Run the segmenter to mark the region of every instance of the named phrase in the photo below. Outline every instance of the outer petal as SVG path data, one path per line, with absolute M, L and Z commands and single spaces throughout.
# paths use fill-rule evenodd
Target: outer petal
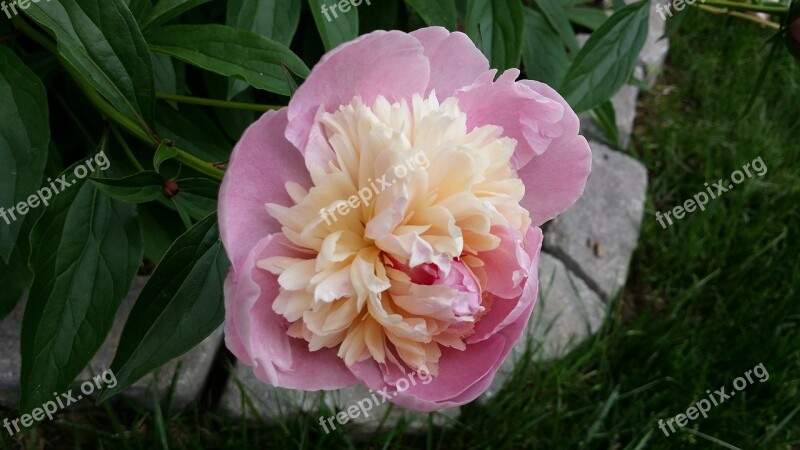
M 440 101 L 452 96 L 458 90 L 468 86 L 477 80 L 479 76 L 489 71 L 489 63 L 485 56 L 481 53 L 466 34 L 459 32 L 450 32 L 442 27 L 426 27 L 410 33 L 424 46 L 424 53 L 430 62 L 430 80 L 425 94 L 426 98 L 434 89 Z
M 407 390 L 394 396 L 390 401 L 407 408 L 427 412 L 463 405 L 474 400 L 488 387 L 505 358 L 522 335 L 535 303 L 538 290 L 538 277 L 537 273 L 539 249 L 541 244 L 541 230 L 535 229 L 528 233 L 529 243 L 525 243 L 529 250 L 537 249 L 531 260 L 530 275 L 519 298 L 514 300 L 498 299 L 498 302 L 508 302 L 513 307 L 495 313 L 498 317 L 490 319 L 488 323 L 493 332 L 478 342 L 468 343 L 466 350 L 460 351 L 450 348 L 444 348 L 439 363 L 439 375 L 435 377 L 427 384 L 421 383 L 417 377 L 416 385 L 412 384 Z M 366 360 L 351 366 L 352 372 L 368 387 L 376 391 L 386 389 L 393 392 L 399 379 L 410 379 L 392 368 L 382 367 L 372 360 Z M 481 320 L 489 319 L 491 314 Z M 500 318 L 502 312 L 508 312 Z
M 229 348 L 243 363 L 253 366 L 256 377 L 268 384 L 286 388 L 310 390 L 335 389 L 352 385 L 356 380 L 332 348 L 310 353 L 307 342 L 286 336 L 287 322 L 272 310 L 272 304 L 279 291 L 277 277 L 266 271 L 255 267 L 258 261 L 273 256 L 302 256 L 289 248 L 289 243 L 280 233 L 261 239 L 247 257 L 239 271 L 230 273 L 226 281 L 226 342 Z
M 522 167 L 535 157 L 546 152 L 555 139 L 564 135 L 577 135 L 577 117 L 573 120 L 574 112 L 567 106 L 530 88 L 527 84 L 514 81 L 520 72 L 516 69 L 509 69 L 495 82 L 488 77 L 483 77 L 473 85 L 455 94 L 461 109 L 467 116 L 467 124 L 470 129 L 489 124 L 501 126 L 505 136 L 513 138 L 518 142 L 512 161 L 515 169 Z
M 318 132 L 315 118 L 320 111 L 331 112 L 348 103 L 357 95 L 368 105 L 372 105 L 378 95 L 382 95 L 392 102 L 404 99 L 410 100 L 414 93 L 425 92 L 430 76 L 430 66 L 419 41 L 408 34 L 398 31 L 375 31 L 341 45 L 324 56 L 314 68 L 308 78 L 297 90 L 289 104 L 288 115 L 290 123 L 285 136 L 306 155 L 306 160 L 312 162 L 327 161 L 333 154 L 328 145 L 318 145 L 318 139 L 312 147 L 308 145 L 311 134 Z
M 540 94 L 556 101 L 564 107 L 566 112 L 563 120 L 564 134 L 553 141 L 545 153 L 536 157 L 527 165 L 518 171 L 518 175 L 526 187 L 526 196 L 520 204 L 530 212 L 533 225 L 538 226 L 560 214 L 573 205 L 582 194 L 591 169 L 591 150 L 585 138 L 577 134 L 579 129 L 579 120 L 566 101 L 554 89 L 543 83 L 523 79 L 520 83 Z
M 287 121 L 287 109 L 266 113 L 246 130 L 242 138 L 234 149 L 219 194 L 219 220 L 221 238 L 235 270 L 239 270 L 248 254 L 259 240 L 280 230 L 280 224 L 266 212 L 265 203 L 292 204 L 285 187 L 286 181 L 293 181 L 305 187 L 311 186 L 311 182 L 302 157 L 284 137 Z
M 533 225 L 538 226 L 547 221 L 554 218 L 574 204 L 584 191 L 586 181 L 591 170 L 591 152 L 587 140 L 582 136 L 575 136 L 570 141 L 558 141 L 558 145 L 536 158 L 529 164 L 518 171 L 518 175 L 525 185 L 526 193 L 520 204 L 529 211 Z

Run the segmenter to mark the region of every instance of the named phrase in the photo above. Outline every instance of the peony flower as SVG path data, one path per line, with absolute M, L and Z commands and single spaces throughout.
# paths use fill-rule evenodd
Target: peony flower
M 234 150 L 219 196 L 220 235 L 233 265 L 225 283 L 227 347 L 264 382 L 279 387 L 308 390 L 337 389 L 360 383 L 375 391 L 393 391 L 393 403 L 427 412 L 470 402 L 488 387 L 495 373 L 523 332 L 537 297 L 537 269 L 542 237 L 540 225 L 567 209 L 582 194 L 592 159 L 575 113 L 552 88 L 534 81 L 516 81 L 520 71 L 511 68 L 495 80 L 496 73 L 466 35 L 432 26 L 412 33 L 377 31 L 342 45 L 324 56 L 284 109 L 266 113 L 247 130 Z M 416 374 L 432 377 L 427 383 L 407 383 L 398 392 L 397 383 Z

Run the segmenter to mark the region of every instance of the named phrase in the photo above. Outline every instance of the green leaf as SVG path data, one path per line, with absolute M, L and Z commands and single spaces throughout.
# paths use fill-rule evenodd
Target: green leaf
M 29 263 L 31 248 L 29 237 L 31 228 L 44 211 L 40 209 L 25 217 L 19 240 L 11 255 L 8 264 L 0 261 L 0 297 L 0 322 L 4 319 L 16 306 L 30 287 L 34 278 L 34 274 L 31 269 Z
M 153 6 L 150 0 L 125 0 L 126 5 L 127 5 L 132 13 L 139 23 L 148 15 L 151 10 L 152 10 Z
M 159 0 L 150 12 L 146 19 L 142 21 L 141 26 L 142 30 L 160 25 L 179 16 L 189 10 L 210 1 L 211 0 Z
M 596 124 L 614 148 L 619 148 L 619 131 L 616 119 L 616 114 L 612 102 L 609 100 L 592 110 L 592 116 Z
M 178 156 L 178 152 L 172 146 L 162 143 L 158 147 L 154 156 L 153 164 L 155 172 L 159 172 L 162 164 L 166 161 L 174 158 Z
M 174 198 L 177 204 L 184 209 L 193 219 L 202 219 L 214 212 L 217 208 L 220 185 L 216 182 L 207 178 L 189 178 L 177 180 L 179 192 Z
M 301 0 L 229 0 L 227 4 L 227 25 L 244 30 L 251 31 L 288 46 L 290 45 L 298 27 L 302 5 Z M 229 79 L 227 98 L 230 100 L 249 86 L 243 80 Z
M 555 87 L 560 83 L 567 71 L 570 61 L 565 47 L 561 40 L 542 14 L 535 10 L 525 7 L 524 11 L 525 27 L 525 44 L 523 50 L 523 60 L 527 78 L 542 82 Z
M 358 36 L 359 28 L 359 18 L 357 8 L 348 3 L 349 7 L 347 11 L 344 12 L 338 7 L 339 1 L 330 4 L 325 0 L 309 0 L 309 4 L 316 24 L 326 50 L 330 50 L 343 43 L 354 39 Z
M 152 124 L 155 106 L 153 69 L 149 50 L 136 21 L 123 0 L 58 0 L 31 4 L 24 12 L 54 36 L 58 44 L 58 52 L 68 64 L 121 113 L 137 124 Z
M 560 91 L 576 112 L 582 112 L 598 106 L 611 98 L 626 82 L 630 78 L 641 50 L 647 37 L 649 14 L 649 2 L 644 1 L 627 6 L 619 10 L 594 32 L 576 56 L 561 85 Z
M 572 53 L 577 52 L 579 47 L 576 36 L 569 21 L 565 7 L 559 2 L 551 0 L 538 0 L 533 3 L 547 20 L 560 37 L 563 42 Z
M 227 4 L 227 25 L 247 31 L 251 31 L 288 46 L 290 45 L 298 27 L 302 3 L 301 0 L 229 0 Z
M 59 193 L 32 230 L 31 241 L 36 243 L 30 261 L 36 278 L 31 288 L 22 325 L 21 340 L 21 412 L 28 412 L 52 398 L 53 392 L 64 392 L 89 362 L 108 334 L 120 304 L 128 292 L 142 260 L 142 239 L 134 205 L 119 202 L 100 193 L 93 184 L 81 179 L 74 181 L 72 186 Z M 68 177 L 74 172 L 67 170 L 63 175 Z
M 608 16 L 604 10 L 596 8 L 578 7 L 573 8 L 567 8 L 566 13 L 569 21 L 593 31 L 600 27 L 604 23 Z
M 118 200 L 129 203 L 143 203 L 156 200 L 162 196 L 163 180 L 158 173 L 150 171 L 145 171 L 121 178 L 116 179 L 104 178 L 91 178 L 91 180 L 100 191 Z
M 519 0 L 467 0 L 466 30 L 468 35 L 489 60 L 492 67 L 501 70 L 518 66 L 520 61 L 524 28 L 522 4 Z
M 177 77 L 171 57 L 167 55 L 156 53 L 152 53 L 154 71 L 155 87 L 157 91 L 169 93 L 177 93 Z
M 164 105 L 160 104 L 157 109 L 159 118 L 157 129 L 160 137 L 173 141 L 176 146 L 203 160 L 215 162 L 228 161 L 232 148 L 231 144 L 213 120 L 207 116 L 205 112 L 191 105 L 181 104 L 179 113 Z
M 140 295 L 126 322 L 114 360 L 111 366 L 118 382 L 117 386 L 104 392 L 99 400 L 103 401 L 128 387 L 152 371 L 195 347 L 220 326 L 224 318 L 223 282 L 230 264 L 219 240 L 216 214 L 212 214 L 197 224 L 176 240 L 156 269 Z
M 0 209 L 0 262 L 9 262 L 19 236 L 23 220 L 22 216 L 35 203 L 40 203 L 40 198 L 30 203 L 41 184 L 46 164 L 50 137 L 47 97 L 44 87 L 39 79 L 9 48 L 0 46 Z M 18 205 L 22 205 L 24 211 L 20 211 Z
M 456 31 L 457 23 L 457 17 L 455 0 L 405 0 L 420 16 L 429 26 L 442 26 L 452 31 Z
M 157 265 L 166 253 L 171 245 L 179 236 L 184 229 L 175 212 L 158 202 L 152 202 L 138 205 L 138 213 L 143 234 L 144 246 L 144 256 Z
M 310 71 L 304 62 L 285 45 L 252 32 L 222 25 L 210 24 L 208 25 L 176 25 L 155 30 L 150 36 L 151 48 L 155 51 L 168 54 L 183 61 L 218 74 L 240 78 L 257 88 L 284 95 L 289 94 L 280 63 L 286 64 L 288 68 L 298 75 L 305 78 Z

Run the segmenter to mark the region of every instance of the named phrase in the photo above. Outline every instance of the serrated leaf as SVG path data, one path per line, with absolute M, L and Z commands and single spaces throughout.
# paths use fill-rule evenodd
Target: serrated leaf
M 296 74 L 304 78 L 308 75 L 309 70 L 305 63 L 285 45 L 252 32 L 223 25 L 210 24 L 208 25 L 176 25 L 155 30 L 149 35 L 151 48 L 155 51 L 167 54 L 185 62 L 221 75 L 232 76 L 242 79 L 257 88 L 284 95 L 289 94 L 282 71 L 281 62 Z
M 557 86 L 563 78 L 569 65 L 569 58 L 565 46 L 541 13 L 526 6 L 524 10 L 525 28 L 525 35 L 523 51 L 523 61 L 527 78 L 543 82 L 552 86 Z
M 522 4 L 519 0 L 469 0 L 467 4 L 466 25 L 466 32 L 473 41 L 489 60 L 491 67 L 501 70 L 517 67 L 520 61 L 524 28 Z
M 162 196 L 163 181 L 162 177 L 158 173 L 151 171 L 144 171 L 132 175 L 117 179 L 105 178 L 91 178 L 91 182 L 102 192 L 118 200 L 129 203 L 143 203 L 156 200 Z
M 45 2 L 31 3 L 29 8 L 23 11 L 56 38 L 59 53 L 70 66 L 119 111 L 136 124 L 153 124 L 155 99 L 153 69 L 149 50 L 135 19 L 123 0 L 59 0 Z
M 0 209 L 0 263 L 9 261 L 18 239 L 24 218 L 16 206 L 23 202 L 28 203 L 29 197 L 36 193 L 41 184 L 46 164 L 50 137 L 47 97 L 44 87 L 39 79 L 9 48 L 0 46 Z M 22 205 L 26 210 L 29 205 Z
M 611 98 L 626 82 L 630 78 L 641 50 L 644 45 L 648 32 L 649 10 L 647 1 L 642 1 L 618 10 L 600 28 L 594 32 L 576 56 L 562 82 L 560 91 L 576 112 L 586 111 L 600 105 Z
M 179 16 L 189 10 L 210 1 L 211 0 L 160 0 L 154 5 L 147 18 L 142 21 L 141 26 L 142 30 L 160 25 Z
M 119 202 L 100 193 L 93 184 L 79 179 L 69 188 L 58 194 L 33 229 L 30 240 L 36 243 L 30 260 L 36 278 L 31 288 L 22 324 L 21 341 L 21 412 L 28 412 L 52 398 L 53 392 L 64 392 L 88 363 L 106 338 L 121 302 L 128 292 L 142 259 L 142 239 L 134 205 Z
M 197 224 L 176 240 L 157 267 L 138 299 L 126 322 L 112 366 L 118 383 L 114 388 L 102 393 L 101 402 L 123 390 L 152 371 L 196 346 L 221 325 L 224 315 L 223 283 L 230 264 L 219 240 L 216 214 L 212 214 Z
M 427 25 L 432 26 L 442 26 L 452 31 L 456 31 L 457 19 L 455 0 L 405 0 L 420 16 Z
M 309 0 L 309 5 L 317 27 L 326 50 L 330 51 L 337 46 L 343 43 L 354 39 L 358 36 L 359 30 L 359 18 L 357 8 L 351 6 L 344 12 L 338 8 L 338 2 L 332 5 L 328 4 L 326 0 Z

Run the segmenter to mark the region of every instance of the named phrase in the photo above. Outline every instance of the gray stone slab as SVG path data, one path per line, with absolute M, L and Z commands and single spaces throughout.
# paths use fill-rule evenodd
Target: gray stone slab
M 427 429 L 428 414 L 407 410 L 383 400 L 380 395 L 376 395 L 378 402 L 373 399 L 372 394 L 366 387 L 359 385 L 332 391 L 316 391 L 308 392 L 279 388 L 263 383 L 255 377 L 250 367 L 237 362 L 221 397 L 218 407 L 221 413 L 230 417 L 275 424 L 290 420 L 302 412 L 319 418 L 327 424 L 325 428 L 320 425 L 320 430 L 331 432 L 335 428 L 343 427 L 352 437 L 371 435 L 381 430 L 389 430 L 404 422 L 409 433 L 418 433 Z M 455 408 L 434 413 L 432 419 L 437 426 L 447 426 L 456 422 L 460 412 L 460 408 Z M 342 417 L 343 425 L 334 418 L 335 413 L 349 410 L 351 414 L 346 420 Z M 359 403 L 363 405 L 363 410 L 358 407 Z
M 147 407 L 152 407 L 154 397 L 151 384 L 155 378 L 160 400 L 165 401 L 170 393 L 173 408 L 183 408 L 195 400 L 203 390 L 205 381 L 221 343 L 222 333 L 220 329 L 193 350 L 167 364 L 130 387 L 119 395 Z M 19 390 L 19 378 L 21 363 L 19 344 L 25 301 L 22 301 L 10 315 L 0 323 L 0 394 L 0 405 L 12 408 L 17 408 Z M 123 302 L 107 339 L 95 355 L 88 366 L 77 378 L 76 385 L 108 370 L 110 366 L 128 314 L 146 282 L 147 277 L 137 277 L 129 294 Z M 93 406 L 92 402 L 85 401 L 75 405 L 80 408 Z
M 606 314 L 606 306 L 597 294 L 578 276 L 566 267 L 561 261 L 546 253 L 541 253 L 539 267 L 539 295 L 524 335 L 515 346 L 497 373 L 490 386 L 481 396 L 478 401 L 483 404 L 495 396 L 511 376 L 525 354 L 526 347 L 530 341 L 531 356 L 534 361 L 546 361 L 565 355 L 586 339 L 596 333 L 602 324 Z
M 236 362 L 221 395 L 218 406 L 220 412 L 229 417 L 269 423 L 278 423 L 289 420 L 302 412 L 308 413 L 321 409 L 323 398 L 323 392 L 312 391 L 308 392 L 274 387 L 258 380 L 253 373 L 252 368 L 243 364 Z
M 550 222 L 544 234 L 544 249 L 561 260 L 605 300 L 614 297 L 625 283 L 632 254 L 637 245 L 644 208 L 647 185 L 647 170 L 642 164 L 632 158 L 598 143 L 590 141 L 592 152 L 592 170 L 583 195 L 567 212 Z

